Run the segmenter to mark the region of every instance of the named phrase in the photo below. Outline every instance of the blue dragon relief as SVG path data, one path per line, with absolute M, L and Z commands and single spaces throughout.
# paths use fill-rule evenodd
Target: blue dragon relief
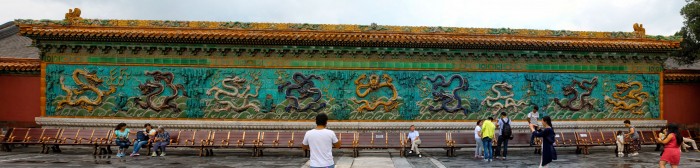
M 459 111 L 465 112 L 467 108 L 463 107 L 461 98 L 458 93 L 459 90 L 467 91 L 469 87 L 467 81 L 460 75 L 456 74 L 451 76 L 449 80 L 445 80 L 445 77 L 442 75 L 438 75 L 434 78 L 430 78 L 426 76 L 423 78 L 430 81 L 433 85 L 432 90 L 433 102 L 441 102 L 441 106 L 437 107 L 432 105 L 428 106 L 428 110 L 435 112 L 443 111 L 447 112 L 452 113 Z M 454 81 L 458 81 L 458 86 L 452 90 L 452 95 L 448 94 L 440 87 L 449 87 Z M 448 106 L 454 102 L 458 103 L 452 107 Z
M 285 98 L 291 102 L 285 107 L 285 112 L 291 112 L 292 109 L 298 112 L 305 112 L 311 110 L 317 112 L 326 107 L 326 102 L 319 102 L 323 96 L 321 90 L 317 87 L 315 85 L 312 80 L 314 79 L 319 80 L 323 80 L 323 78 L 319 76 L 313 74 L 306 76 L 299 72 L 293 74 L 292 79 L 294 83 L 288 81 L 278 86 L 278 92 L 285 92 Z M 313 98 L 312 101 L 307 104 L 303 107 L 299 106 L 300 102 L 308 98 Z M 294 90 L 298 93 L 298 97 L 293 94 Z

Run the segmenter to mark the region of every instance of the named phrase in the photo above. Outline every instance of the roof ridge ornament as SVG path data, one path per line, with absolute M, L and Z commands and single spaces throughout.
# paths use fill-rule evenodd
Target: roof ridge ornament
M 645 28 L 643 28 L 643 24 L 636 23 L 635 22 L 633 26 L 634 32 L 638 38 L 644 38 L 646 37 L 645 32 Z
M 73 9 L 69 9 L 69 12 L 65 14 L 65 19 L 63 20 L 70 24 L 76 23 L 83 19 L 79 16 L 81 15 L 81 10 L 79 8 L 75 8 Z

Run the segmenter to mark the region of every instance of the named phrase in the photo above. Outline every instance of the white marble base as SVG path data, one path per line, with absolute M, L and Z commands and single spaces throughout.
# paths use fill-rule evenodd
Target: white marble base
M 228 121 L 206 120 L 168 120 L 128 119 L 104 119 L 36 117 L 36 123 L 45 127 L 94 127 L 111 128 L 122 122 L 133 128 L 141 128 L 146 122 L 156 126 L 164 126 L 170 129 L 220 129 L 243 130 L 307 130 L 315 127 L 314 121 Z M 419 130 L 426 131 L 449 131 L 456 132 L 469 131 L 473 130 L 476 123 L 475 121 L 453 122 L 430 122 L 410 121 L 400 122 L 396 121 L 376 122 L 329 121 L 328 128 L 338 131 L 388 131 L 407 130 L 410 125 L 415 125 Z M 592 131 L 625 130 L 623 120 L 607 120 L 605 121 L 554 121 L 554 130 L 561 131 L 588 130 Z M 644 130 L 656 130 L 666 125 L 667 120 L 631 120 L 632 124 L 637 128 Z M 527 121 L 514 121 L 511 125 L 515 132 L 522 132 L 529 131 L 527 125 Z

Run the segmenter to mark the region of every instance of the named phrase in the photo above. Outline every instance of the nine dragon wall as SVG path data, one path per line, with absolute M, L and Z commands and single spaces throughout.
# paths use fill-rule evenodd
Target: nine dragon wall
M 331 119 L 340 120 L 464 120 L 483 119 L 505 111 L 514 119 L 524 119 L 535 104 L 539 107 L 541 116 L 547 115 L 559 120 L 652 119 L 659 119 L 659 74 L 560 73 L 524 72 L 463 72 L 441 71 L 369 70 L 286 69 L 220 68 L 76 65 L 48 64 L 45 68 L 46 91 L 45 116 L 104 117 L 145 118 L 181 118 L 196 119 L 203 118 L 257 120 L 303 120 L 312 119 L 318 111 L 328 113 Z

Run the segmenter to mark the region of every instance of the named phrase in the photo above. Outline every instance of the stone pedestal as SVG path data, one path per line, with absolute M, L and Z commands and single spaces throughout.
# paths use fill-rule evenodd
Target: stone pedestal
M 86 127 L 91 127 L 112 128 L 122 122 L 133 128 L 141 128 L 146 122 L 156 126 L 164 126 L 169 129 L 211 129 L 215 130 L 226 129 L 233 130 L 272 131 L 304 131 L 314 128 L 316 122 L 312 121 L 233 121 L 211 120 L 160 120 L 138 119 L 104 119 L 36 117 L 36 123 L 45 127 L 75 127 L 79 128 Z M 375 122 L 337 121 L 329 121 L 328 128 L 339 132 L 352 131 L 400 131 L 407 130 L 410 125 L 415 125 L 419 130 L 427 132 L 434 131 L 469 132 L 473 130 L 476 123 L 475 121 L 453 122 L 425 122 L 403 121 Z M 607 121 L 554 121 L 553 124 L 556 131 L 595 131 L 626 130 L 622 120 L 609 120 Z M 632 124 L 640 130 L 655 130 L 666 125 L 667 120 L 631 120 Z M 514 121 L 511 125 L 514 132 L 527 132 L 529 129 L 526 121 Z

